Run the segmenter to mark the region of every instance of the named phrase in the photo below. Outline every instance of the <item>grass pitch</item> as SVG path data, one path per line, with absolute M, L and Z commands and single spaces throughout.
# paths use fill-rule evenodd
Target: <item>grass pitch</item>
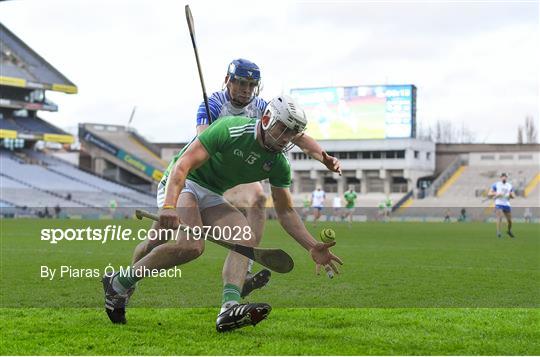
M 40 229 L 45 228 L 103 227 L 111 223 L 135 229 L 147 227 L 147 223 L 133 220 L 113 221 L 37 220 L 1 220 L 1 227 L 1 353 L 50 355 L 65 354 L 109 355 L 126 354 L 209 354 L 230 355 L 309 354 L 313 355 L 430 354 L 540 355 L 540 315 L 537 308 L 540 301 L 540 225 L 515 225 L 516 240 L 496 239 L 493 224 L 474 223 L 458 224 L 428 223 L 357 223 L 350 229 L 339 223 L 323 224 L 336 230 L 338 243 L 333 251 L 345 261 L 341 274 L 332 280 L 314 274 L 314 267 L 305 251 L 286 235 L 276 222 L 268 222 L 263 246 L 283 248 L 293 256 L 296 266 L 290 274 L 274 274 L 270 286 L 251 295 L 249 301 L 269 302 L 274 308 L 268 319 L 257 326 L 225 334 L 216 334 L 214 325 L 221 294 L 221 268 L 227 251 L 208 243 L 204 256 L 182 268 L 182 278 L 154 278 L 141 281 L 128 310 L 128 324 L 120 327 L 110 324 L 103 310 L 100 278 L 57 278 L 50 280 L 40 277 L 40 266 L 102 269 L 110 263 L 114 266 L 129 264 L 133 247 L 139 242 L 59 242 L 56 246 L 40 240 Z M 322 225 L 315 229 L 308 225 L 313 234 L 318 232 Z

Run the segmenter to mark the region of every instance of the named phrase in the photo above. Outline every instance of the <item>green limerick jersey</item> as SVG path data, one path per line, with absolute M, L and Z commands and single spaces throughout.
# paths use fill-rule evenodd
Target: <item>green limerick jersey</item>
M 355 206 L 355 201 L 357 197 L 357 196 L 356 192 L 350 191 L 346 191 L 348 192 L 345 192 L 344 196 L 346 203 L 346 208 L 354 208 Z
M 221 195 L 227 190 L 239 184 L 257 182 L 268 178 L 272 186 L 284 188 L 290 187 L 291 181 L 291 173 L 289 161 L 283 153 L 273 153 L 266 150 L 260 145 L 256 138 L 256 119 L 241 117 L 223 117 L 211 124 L 204 132 L 199 135 L 198 139 L 211 157 L 202 166 L 188 173 L 187 179 L 191 180 L 217 194 Z M 173 158 L 164 174 L 163 181 L 167 179 L 175 163 L 189 146 L 188 144 Z

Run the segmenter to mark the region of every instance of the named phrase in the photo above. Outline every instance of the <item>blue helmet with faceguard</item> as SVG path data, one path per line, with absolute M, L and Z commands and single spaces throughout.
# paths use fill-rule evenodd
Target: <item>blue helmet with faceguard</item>
M 242 78 L 259 82 L 261 78 L 260 74 L 260 70 L 258 66 L 254 63 L 250 61 L 245 59 L 240 58 L 234 60 L 229 64 L 227 73 L 231 79 Z

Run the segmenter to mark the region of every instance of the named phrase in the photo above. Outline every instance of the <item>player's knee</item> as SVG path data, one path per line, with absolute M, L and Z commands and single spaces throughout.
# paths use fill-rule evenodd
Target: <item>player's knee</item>
M 141 254 L 145 255 L 149 253 L 154 247 L 150 245 L 151 244 L 147 241 L 143 242 L 142 242 L 138 245 L 137 249 L 140 250 Z
M 204 245 L 202 244 L 192 244 L 187 248 L 186 253 L 191 259 L 195 259 L 202 255 L 204 251 Z
M 200 241 L 192 241 L 187 244 L 177 245 L 175 248 L 175 254 L 178 260 L 185 262 L 190 261 L 196 259 L 203 254 L 204 250 L 204 244 Z
M 251 206 L 255 208 L 263 209 L 266 207 L 267 197 L 264 193 L 265 192 L 260 191 L 255 193 L 252 198 L 252 204 Z
M 158 247 L 162 243 L 158 240 L 148 239 L 146 241 L 142 242 L 138 245 L 138 250 L 139 248 L 144 255 L 145 255 L 151 252 L 154 248 Z

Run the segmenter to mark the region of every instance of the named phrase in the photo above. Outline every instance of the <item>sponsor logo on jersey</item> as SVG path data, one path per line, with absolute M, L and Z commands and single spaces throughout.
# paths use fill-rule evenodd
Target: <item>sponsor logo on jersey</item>
M 264 171 L 268 172 L 271 171 L 272 167 L 274 162 L 271 160 L 267 160 L 269 161 L 264 162 L 263 167 L 262 167 Z

